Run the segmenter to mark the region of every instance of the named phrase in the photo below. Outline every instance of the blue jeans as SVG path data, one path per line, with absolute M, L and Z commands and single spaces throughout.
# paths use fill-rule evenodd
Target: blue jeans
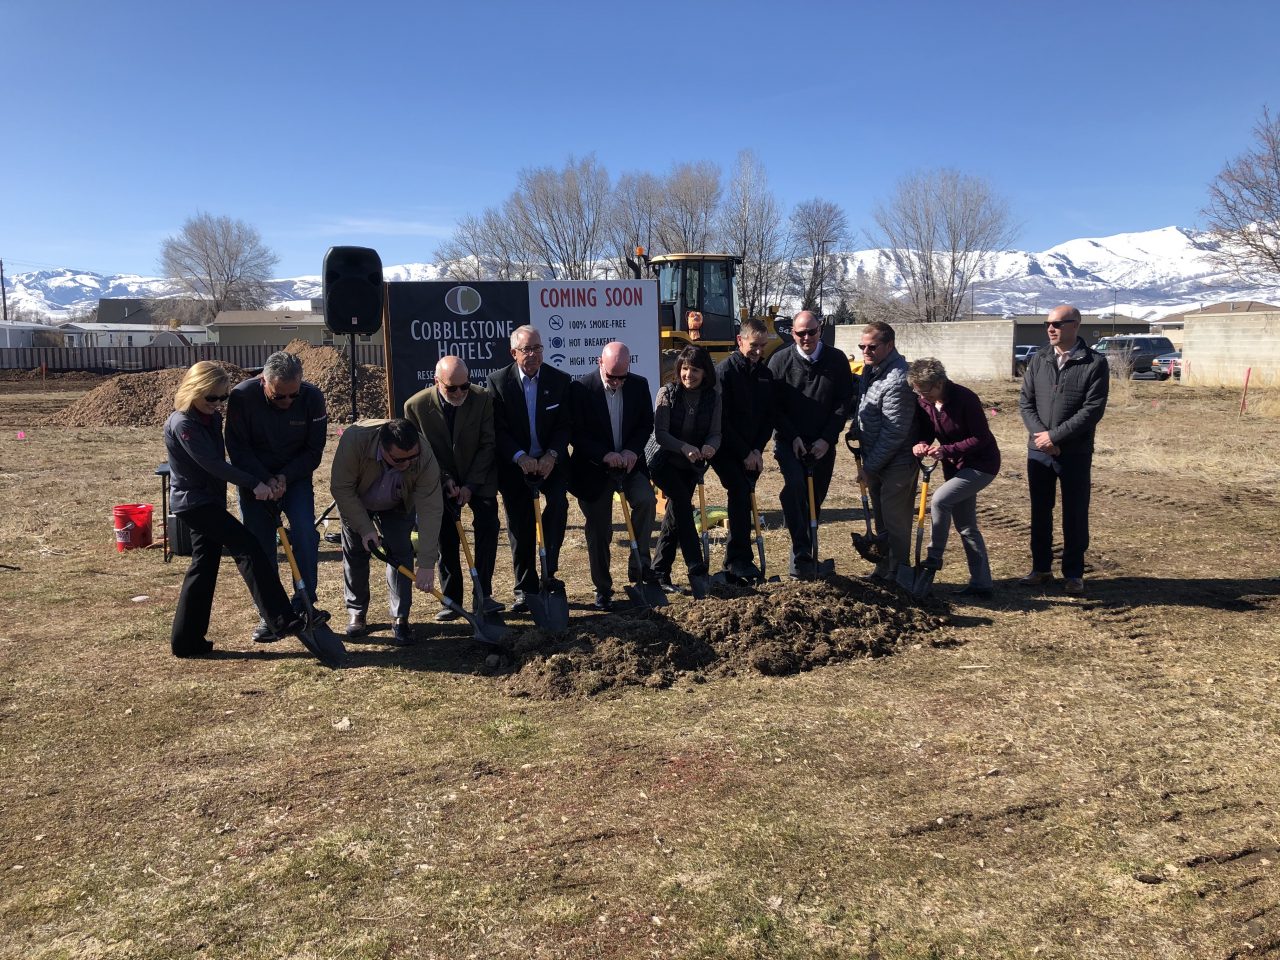
M 320 537 L 315 525 L 315 509 L 312 483 L 309 479 L 290 483 L 279 505 L 288 522 L 288 536 L 301 575 L 312 603 L 316 603 L 316 589 L 318 573 L 318 554 Z M 259 542 L 269 557 L 277 557 L 276 542 L 277 530 L 276 501 L 257 501 L 251 494 L 242 488 L 238 491 L 240 511 L 243 525 Z

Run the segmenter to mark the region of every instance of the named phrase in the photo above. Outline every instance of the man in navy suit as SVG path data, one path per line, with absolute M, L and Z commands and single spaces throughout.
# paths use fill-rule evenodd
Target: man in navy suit
M 657 502 L 648 476 L 644 452 L 654 424 L 653 401 L 646 378 L 630 372 L 630 352 L 626 345 L 615 341 L 604 346 L 597 371 L 574 380 L 574 449 L 571 464 L 571 487 L 583 514 L 596 609 L 609 610 L 612 606 L 612 582 L 609 553 L 613 534 L 613 494 L 620 479 L 623 494 L 628 500 L 644 570 L 628 569 L 633 582 L 649 570 L 652 530 Z
M 538 479 L 546 501 L 542 515 L 549 576 L 554 576 L 567 525 L 567 460 L 571 429 L 570 392 L 571 376 L 543 363 L 543 347 L 538 330 L 526 324 L 513 331 L 509 341 L 514 362 L 490 375 L 487 387 L 493 400 L 498 468 L 498 486 L 503 500 L 516 582 L 514 613 L 528 612 L 524 594 L 538 592 L 540 581 L 536 549 L 536 537 L 531 480 Z

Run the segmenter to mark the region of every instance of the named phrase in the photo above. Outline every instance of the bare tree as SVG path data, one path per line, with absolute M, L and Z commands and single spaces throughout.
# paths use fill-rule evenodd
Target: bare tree
M 480 217 L 466 216 L 459 222 L 452 237 L 438 248 L 435 255 L 437 261 L 443 265 L 447 275 L 456 280 L 524 280 L 535 279 L 542 274 L 532 266 L 532 254 L 526 249 L 518 232 L 500 209 L 488 208 Z
M 1254 147 L 1229 162 L 1209 186 L 1209 205 L 1202 212 L 1210 229 L 1220 241 L 1220 246 L 1210 257 L 1239 274 L 1262 270 L 1280 274 L 1280 118 L 1273 118 L 1265 107 L 1254 132 Z
M 998 252 L 1008 248 L 1015 234 L 1007 204 L 983 179 L 946 169 L 911 174 L 900 181 L 889 203 L 879 206 L 873 215 L 880 231 L 871 242 L 886 249 L 903 278 L 916 321 L 952 322 L 964 311 L 965 298 L 973 280 Z
M 803 310 L 816 310 L 825 300 L 828 292 L 837 297 L 841 294 L 838 285 L 841 274 L 841 262 L 838 256 L 840 246 L 848 239 L 848 226 L 846 216 L 838 204 L 816 198 L 798 204 L 790 216 L 790 246 L 791 282 Z
M 663 186 L 664 195 L 657 228 L 657 236 L 662 252 L 707 252 L 713 241 L 721 197 L 720 170 L 714 163 L 704 162 L 678 164 L 665 179 Z
M 516 190 L 504 206 L 505 216 L 514 227 L 525 246 L 555 278 L 587 280 L 594 278 L 598 262 L 604 258 L 610 211 L 610 183 L 608 173 L 591 155 L 581 160 L 569 159 L 561 171 L 545 168 L 520 171 Z
M 620 176 L 613 192 L 613 204 L 609 232 L 614 264 L 619 276 L 638 276 L 641 272 L 640 262 L 635 254 L 635 248 L 640 245 L 649 253 L 653 253 L 664 193 L 661 179 L 649 173 L 628 173 Z
M 263 242 L 257 230 L 243 221 L 204 213 L 198 213 L 186 221 L 180 231 L 162 241 L 159 265 L 165 276 L 173 279 L 183 291 L 206 302 L 202 320 L 209 323 L 223 309 L 261 309 L 269 300 L 269 282 L 279 258 Z
M 777 200 L 768 187 L 766 171 L 751 150 L 739 152 L 737 166 L 721 216 L 720 233 L 724 249 L 742 259 L 738 274 L 742 305 L 752 317 L 762 315 L 772 300 L 778 302 L 785 282 L 786 262 L 785 258 L 786 234 Z

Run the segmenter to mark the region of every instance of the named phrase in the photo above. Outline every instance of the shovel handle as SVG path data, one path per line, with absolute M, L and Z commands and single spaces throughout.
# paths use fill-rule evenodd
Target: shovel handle
M 304 582 L 285 526 L 282 521 L 278 518 L 277 532 L 280 538 L 282 547 L 285 553 L 290 569 L 292 580 L 295 590 L 302 591 L 305 596 L 309 596 L 306 591 Z
M 402 564 L 398 564 L 392 561 L 388 554 L 376 547 L 370 550 L 371 555 L 382 561 L 408 579 L 416 582 L 415 574 L 409 568 Z M 443 596 L 439 588 L 433 584 L 430 593 L 443 605 L 454 609 L 458 609 L 454 602 Z

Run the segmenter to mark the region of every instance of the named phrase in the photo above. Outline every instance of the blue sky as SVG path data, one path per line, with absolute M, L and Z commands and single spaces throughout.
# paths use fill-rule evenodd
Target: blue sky
M 711 160 L 729 174 L 739 149 L 753 148 L 784 208 L 817 196 L 841 204 L 856 232 L 870 228 L 872 210 L 907 172 L 944 165 L 987 178 L 1009 201 L 1021 229 L 1015 246 L 1036 251 L 1073 238 L 1197 224 L 1207 185 L 1226 160 L 1247 148 L 1264 104 L 1280 111 L 1280 70 L 1274 64 L 1280 2 L 876 3 L 682 2 L 677 4 L 274 2 L 120 3 L 0 0 L 0 85 L 6 134 L 0 152 L 0 254 L 8 274 L 55 265 L 106 273 L 155 274 L 159 243 L 196 210 L 240 218 L 256 226 L 281 259 L 277 275 L 317 274 L 327 246 L 348 243 L 375 247 L 387 264 L 427 261 L 459 217 L 502 202 L 522 169 L 593 152 L 610 173 L 667 170 L 679 160 Z

